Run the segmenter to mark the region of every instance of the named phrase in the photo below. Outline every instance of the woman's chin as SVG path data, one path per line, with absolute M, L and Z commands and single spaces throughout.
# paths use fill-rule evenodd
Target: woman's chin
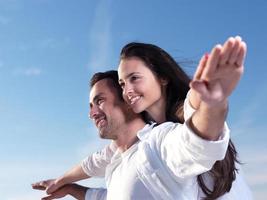
M 140 113 L 144 111 L 145 110 L 138 106 L 133 106 L 131 107 L 133 111 L 133 112 L 138 113 Z

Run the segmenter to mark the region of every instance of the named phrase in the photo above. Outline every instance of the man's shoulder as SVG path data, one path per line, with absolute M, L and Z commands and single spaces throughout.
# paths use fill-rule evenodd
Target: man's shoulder
M 153 128 L 153 131 L 163 133 L 167 133 L 176 128 L 177 127 L 183 126 L 181 125 L 183 124 L 167 121 L 169 122 L 165 122 L 158 125 Z
M 141 141 L 146 143 L 150 143 L 153 144 L 153 143 L 157 144 L 161 144 L 161 143 L 168 134 L 171 134 L 177 131 L 182 124 L 171 122 L 164 122 L 164 123 L 156 125 L 148 132 L 147 133 L 145 137 L 141 138 Z

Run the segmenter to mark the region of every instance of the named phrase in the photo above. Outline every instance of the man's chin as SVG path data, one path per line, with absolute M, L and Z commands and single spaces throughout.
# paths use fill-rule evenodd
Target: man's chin
M 99 135 L 101 139 L 107 139 L 107 136 L 102 134 Z
M 99 133 L 99 137 L 103 139 L 110 139 L 108 137 L 108 133 L 105 131 L 100 129 Z

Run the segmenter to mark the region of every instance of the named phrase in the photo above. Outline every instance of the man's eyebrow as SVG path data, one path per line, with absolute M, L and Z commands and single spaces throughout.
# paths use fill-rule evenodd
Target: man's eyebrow
M 94 96 L 96 97 L 93 98 L 93 102 L 96 103 L 97 100 L 103 96 L 104 96 L 104 93 L 100 93 Z

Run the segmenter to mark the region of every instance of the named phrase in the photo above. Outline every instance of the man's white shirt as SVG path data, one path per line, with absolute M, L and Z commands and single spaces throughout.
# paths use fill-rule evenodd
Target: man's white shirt
M 105 175 L 107 186 L 107 191 L 103 189 L 89 189 L 86 194 L 86 199 L 128 200 L 151 199 L 201 199 L 204 195 L 197 183 L 196 176 L 210 170 L 215 162 L 224 158 L 229 140 L 229 130 L 226 124 L 220 138 L 216 141 L 208 141 L 201 138 L 192 132 L 187 123 L 182 124 L 167 122 L 153 128 L 154 125 L 147 125 L 141 130 L 137 134 L 139 141 L 123 153 L 116 149 L 113 144 L 107 147 L 100 152 L 87 158 L 82 162 L 82 166 L 85 172 L 90 176 L 101 176 Z M 252 199 L 250 191 L 242 177 L 237 174 L 237 179 L 233 184 L 233 186 L 229 194 L 224 195 L 219 199 L 240 199 L 240 196 L 234 196 L 238 194 L 234 188 L 248 192 L 242 199 Z M 184 108 L 186 120 L 190 118 L 195 110 L 190 105 L 186 99 Z M 207 175 L 207 182 L 212 187 L 211 178 Z M 106 173 L 102 170 L 106 168 Z

